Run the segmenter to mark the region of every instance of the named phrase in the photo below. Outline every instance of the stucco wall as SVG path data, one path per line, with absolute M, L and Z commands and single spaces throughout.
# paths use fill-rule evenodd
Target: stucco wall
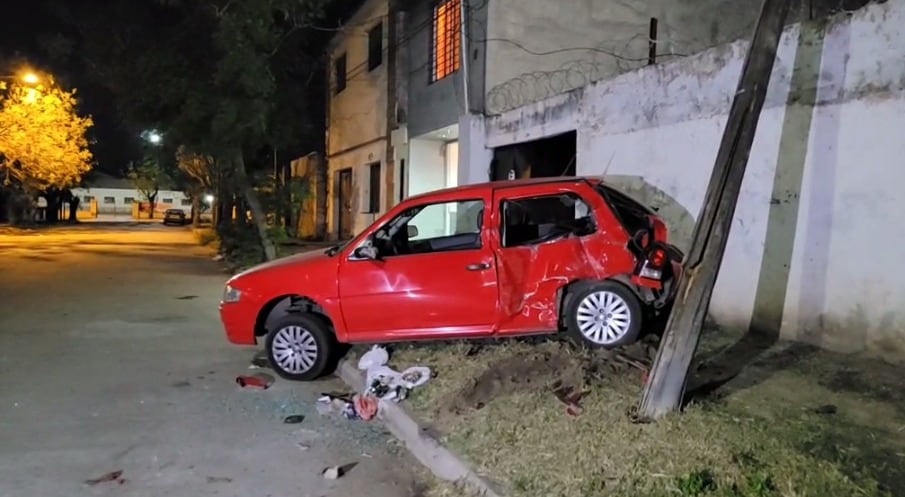
M 343 169 L 352 169 L 352 234 L 357 235 L 381 215 L 367 212 L 370 188 L 369 164 L 375 162 L 381 162 L 381 187 L 385 186 L 386 180 L 386 167 L 382 167 L 385 154 L 385 140 L 357 148 L 351 151 L 334 157 L 328 161 L 327 216 L 327 229 L 328 237 L 332 239 L 338 235 L 339 203 L 339 185 L 337 181 L 337 174 Z M 386 189 L 382 187 L 381 198 L 381 207 L 386 194 Z
M 462 84 L 463 70 L 434 83 L 430 83 L 430 61 L 433 7 L 434 1 L 421 0 L 412 3 L 405 13 L 405 34 L 403 40 L 408 72 L 406 118 L 410 137 L 415 138 L 426 133 L 457 123 L 465 108 L 465 98 Z M 484 79 L 484 38 L 488 2 L 484 0 L 465 0 L 467 7 L 468 33 L 478 33 L 467 37 L 469 92 L 470 108 L 477 110 L 483 109 Z
M 542 0 L 489 0 L 487 35 L 487 58 L 486 105 L 489 113 L 496 114 L 641 67 L 648 63 L 650 19 L 657 18 L 657 64 L 696 53 L 708 48 L 750 36 L 762 3 L 758 0 L 588 0 L 577 2 L 554 2 Z M 816 17 L 867 0 L 794 0 L 790 22 Z
M 384 52 L 383 63 L 374 70 L 368 71 L 368 32 L 379 23 L 384 23 L 384 50 L 387 45 L 386 15 L 388 10 L 386 0 L 373 0 L 365 3 L 334 38 L 330 46 L 329 85 L 330 98 L 328 108 L 327 158 L 365 142 L 384 137 L 386 132 L 386 56 Z M 342 53 L 346 53 L 347 67 L 346 88 L 337 94 L 334 68 L 334 62 Z
M 386 0 L 366 1 L 333 39 L 328 50 L 333 62 L 341 53 L 346 53 L 347 67 L 346 88 L 337 94 L 335 74 L 331 61 L 329 77 L 330 98 L 328 106 L 327 157 L 328 166 L 327 211 L 327 227 L 328 237 L 337 237 L 339 213 L 338 207 L 339 187 L 336 183 L 338 171 L 345 169 L 352 169 L 352 230 L 354 235 L 368 226 L 377 215 L 366 212 L 369 192 L 369 163 L 381 162 L 381 185 L 385 185 L 386 177 L 385 154 L 387 79 L 386 63 L 387 31 L 386 17 L 388 12 Z M 380 66 L 368 71 L 368 32 L 379 23 L 383 23 L 383 60 Z
M 905 145 L 905 29 L 905 0 L 893 0 L 859 10 L 852 16 L 836 16 L 828 26 L 812 23 L 785 30 L 750 158 L 726 254 L 710 311 L 721 324 L 781 329 L 784 336 L 839 350 L 870 350 L 897 357 L 905 357 L 905 270 L 895 262 L 905 241 L 902 217 Z M 487 120 L 487 146 L 497 146 L 537 138 L 568 129 L 578 129 L 577 168 L 580 175 L 603 175 L 643 200 L 661 207 L 680 246 L 687 249 L 694 220 L 700 210 L 748 43 L 738 41 L 671 64 L 642 69 Z

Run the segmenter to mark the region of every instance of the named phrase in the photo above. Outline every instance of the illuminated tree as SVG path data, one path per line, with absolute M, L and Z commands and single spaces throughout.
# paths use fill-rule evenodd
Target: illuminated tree
M 90 117 L 79 116 L 76 109 L 77 102 L 73 93 L 51 85 L 26 86 L 14 85 L 10 87 L 0 87 L 0 181 L 3 187 L 12 193 L 13 200 L 10 204 L 11 221 L 28 220 L 33 208 L 33 200 L 37 194 L 53 190 L 61 191 L 76 185 L 92 166 L 92 158 L 86 133 L 93 123 Z
M 187 190 L 192 200 L 192 219 L 193 225 L 197 226 L 200 221 L 200 213 L 202 208 L 201 197 L 206 192 L 213 190 L 213 169 L 215 165 L 213 157 L 191 152 L 185 146 L 181 146 L 177 149 L 176 157 L 177 166 L 180 172 L 191 181 Z
M 130 164 L 127 174 L 134 187 L 139 193 L 144 201 L 149 202 L 149 219 L 153 218 L 156 201 L 159 190 L 170 182 L 170 177 L 159 160 L 159 153 L 156 158 L 151 154 L 146 153 L 142 161 L 138 164 Z

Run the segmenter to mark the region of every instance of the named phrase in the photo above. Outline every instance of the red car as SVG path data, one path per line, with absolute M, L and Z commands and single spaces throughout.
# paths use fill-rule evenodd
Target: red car
M 262 337 L 273 368 L 282 377 L 294 380 L 312 380 L 328 372 L 340 344 L 503 337 L 564 332 L 588 346 L 611 348 L 637 341 L 644 327 L 661 321 L 672 301 L 684 254 L 668 243 L 666 225 L 652 210 L 596 179 L 573 177 L 505 181 L 471 185 L 427 193 L 403 201 L 353 239 L 324 251 L 309 252 L 259 265 L 229 279 L 219 308 L 227 337 L 233 344 L 254 345 Z

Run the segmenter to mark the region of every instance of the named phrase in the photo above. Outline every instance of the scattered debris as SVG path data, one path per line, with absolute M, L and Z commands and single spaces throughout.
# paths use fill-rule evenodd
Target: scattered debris
M 838 410 L 837 406 L 830 404 L 826 404 L 828 405 L 823 405 L 819 407 L 814 410 L 815 413 L 825 415 L 829 415 L 836 414 Z
M 322 472 L 322 476 L 327 479 L 335 480 L 343 476 L 342 467 L 327 467 Z
M 317 402 L 317 409 L 320 414 L 325 415 L 336 413 L 340 413 L 345 419 L 360 419 L 354 404 L 355 398 L 355 394 L 346 394 L 328 393 L 322 395 Z
M 127 481 L 122 478 L 123 470 L 116 470 L 107 473 L 97 478 L 85 480 L 85 483 L 92 486 L 107 482 L 116 482 L 121 485 Z
M 358 464 L 357 462 L 353 462 L 342 466 L 334 466 L 326 468 L 322 471 L 322 476 L 327 479 L 335 480 L 342 477 Z
M 190 300 L 194 299 L 198 297 L 197 295 L 184 295 L 186 296 L 182 296 L 175 298 L 178 300 Z
M 213 261 L 219 261 L 217 262 L 224 260 L 224 258 L 225 258 L 223 254 L 217 254 L 213 258 L 212 257 Z
M 173 383 L 171 386 L 175 388 L 185 388 L 191 386 L 190 382 L 186 380 L 182 380 L 184 381 L 178 381 Z
M 229 483 L 233 481 L 232 478 L 226 477 L 209 477 L 211 476 L 207 477 L 207 482 L 208 484 L 219 483 Z
M 268 389 L 274 382 L 274 377 L 264 373 L 258 373 L 253 375 L 242 375 L 237 377 L 235 381 L 240 387 L 247 388 L 251 388 Z
M 432 376 L 430 368 L 420 366 L 411 367 L 400 373 L 387 366 L 389 355 L 385 348 L 378 346 L 374 346 L 359 359 L 358 368 L 366 372 L 366 381 L 367 389 L 365 393 L 371 394 L 382 400 L 391 400 L 397 402 L 406 399 L 410 391 L 428 382 Z
M 562 382 L 556 382 L 554 385 L 554 394 L 560 402 L 566 405 L 566 412 L 569 416 L 576 417 L 580 415 L 583 409 L 580 402 L 583 397 L 589 393 L 588 391 L 575 392 L 575 388 L 571 386 L 562 386 Z
M 378 398 L 372 395 L 366 394 L 361 395 L 356 395 L 354 398 L 353 405 L 357 416 L 364 421 L 369 421 L 377 415 L 379 409 Z
M 305 418 L 303 415 L 288 415 L 290 416 L 286 416 L 283 420 L 283 423 L 288 424 L 298 424 L 303 422 Z
M 296 444 L 301 451 L 307 451 L 310 449 L 310 445 L 308 445 L 300 442 Z
M 254 356 L 251 362 L 249 369 L 261 368 L 262 369 L 271 369 L 270 363 L 266 353 L 259 353 Z

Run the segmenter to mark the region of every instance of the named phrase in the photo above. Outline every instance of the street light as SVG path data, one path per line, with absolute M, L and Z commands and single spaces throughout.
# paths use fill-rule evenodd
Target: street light
M 147 136 L 147 140 L 151 143 L 156 145 L 161 143 L 162 139 L 162 137 L 159 133 L 155 131 L 150 131 Z
M 211 194 L 206 194 L 204 198 L 205 202 L 209 204 L 212 204 L 214 200 L 214 196 Z
M 0 75 L 0 80 L 15 81 L 17 80 L 28 85 L 36 85 L 41 82 L 41 77 L 34 72 L 30 71 L 25 71 L 17 74 L 9 75 Z
M 38 84 L 40 81 L 40 77 L 35 73 L 30 71 L 21 75 L 20 78 L 24 83 L 32 85 Z

